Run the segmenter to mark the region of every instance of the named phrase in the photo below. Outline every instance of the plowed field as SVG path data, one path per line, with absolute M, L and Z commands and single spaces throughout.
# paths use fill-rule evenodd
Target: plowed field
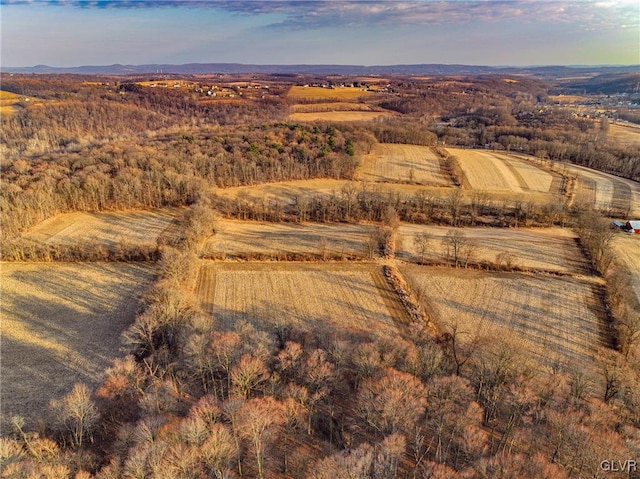
M 597 298 L 599 285 L 578 279 L 546 277 L 538 277 L 514 273 L 493 273 L 410 266 L 402 270 L 412 287 L 422 289 L 425 309 L 430 312 L 435 323 L 445 330 L 455 324 L 464 335 L 460 338 L 467 341 L 477 335 L 487 339 L 503 338 L 512 342 L 540 363 L 548 365 L 555 362 L 565 365 L 574 365 L 589 369 L 597 348 L 605 345 L 601 329 L 603 309 Z
M 262 254 L 266 255 L 291 254 L 299 254 L 326 255 L 333 257 L 345 255 L 363 257 L 367 257 L 367 244 L 371 234 L 374 230 L 374 226 L 362 225 L 332 225 L 313 223 L 300 224 L 282 223 L 268 223 L 248 221 L 220 220 L 216 224 L 216 234 L 209 239 L 204 248 L 205 254 L 215 255 Z
M 515 229 L 481 228 L 456 228 L 455 230 L 463 233 L 468 241 L 474 244 L 474 254 L 471 261 L 494 263 L 499 254 L 509 254 L 514 266 L 524 269 L 580 274 L 586 273 L 588 266 L 575 241 L 575 235 L 570 229 L 556 228 Z M 432 238 L 428 252 L 425 256 L 424 261 L 444 261 L 446 257 L 446 247 L 441 241 L 452 228 L 443 227 L 403 224 L 399 230 L 401 248 L 398 253 L 399 257 L 415 260 L 423 260 L 414 242 L 417 235 L 428 233 Z
M 284 323 L 298 330 L 324 333 L 353 334 L 368 336 L 398 335 L 399 322 L 406 321 L 405 311 L 383 276 L 379 264 L 338 264 L 328 265 L 272 263 L 205 263 L 201 267 L 196 292 L 205 310 L 229 327 L 243 319 L 268 332 L 276 325 Z
M 152 266 L 144 264 L 89 263 L 81 264 L 46 264 L 2 263 L 0 273 L 2 297 L 1 309 L 2 323 L 1 373 L 2 383 L 0 390 L 3 417 L 2 428 L 7 427 L 5 422 L 13 413 L 28 416 L 31 428 L 46 412 L 50 399 L 59 397 L 69 392 L 75 382 L 84 382 L 91 386 L 97 384 L 110 359 L 121 355 L 121 334 L 133 321 L 138 305 L 137 296 L 151 283 L 155 274 Z
M 49 219 L 38 225 L 25 234 L 25 238 L 37 242 L 49 244 L 69 245 L 86 243 L 103 245 L 107 247 L 112 247 L 122 242 L 129 244 L 142 245 L 154 244 L 160 235 L 172 236 L 177 230 L 176 224 L 181 214 L 180 209 L 167 209 L 165 210 L 93 213 L 81 212 L 62 214 Z
M 372 152 L 362 158 L 362 165 L 359 177 L 363 180 L 381 182 L 408 182 L 434 186 L 453 186 L 452 180 L 443 174 L 438 157 L 427 146 L 393 144 L 377 144 Z

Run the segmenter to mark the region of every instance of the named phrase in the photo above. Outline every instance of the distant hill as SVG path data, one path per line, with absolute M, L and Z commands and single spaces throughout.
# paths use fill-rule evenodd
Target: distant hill
M 6 73 L 61 74 L 95 74 L 126 75 L 155 73 L 172 74 L 247 74 L 251 73 L 265 74 L 360 75 L 466 75 L 499 74 L 529 75 L 544 78 L 561 78 L 566 76 L 585 75 L 593 76 L 606 73 L 634 73 L 640 71 L 640 66 L 547 66 L 525 67 L 500 67 L 465 65 L 431 64 L 385 65 L 374 66 L 346 65 L 263 65 L 232 63 L 192 63 L 179 65 L 164 64 L 126 65 L 118 64 L 103 66 L 54 67 L 43 65 L 29 67 L 12 67 L 2 66 L 1 70 Z

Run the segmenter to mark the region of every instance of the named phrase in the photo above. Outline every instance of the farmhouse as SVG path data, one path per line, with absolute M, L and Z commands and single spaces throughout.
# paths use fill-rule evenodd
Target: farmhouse
M 624 231 L 631 234 L 632 233 L 640 234 L 640 220 L 630 220 L 625 223 L 623 223 L 619 221 L 616 221 L 613 223 Z

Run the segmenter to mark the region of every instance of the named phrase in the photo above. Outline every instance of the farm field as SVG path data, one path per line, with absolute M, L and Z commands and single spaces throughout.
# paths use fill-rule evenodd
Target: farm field
M 388 111 L 321 111 L 319 112 L 297 113 L 293 113 L 288 116 L 289 120 L 304 122 L 324 121 L 331 122 L 367 121 L 370 121 L 382 117 L 396 116 L 396 113 Z
M 517 273 L 492 273 L 476 271 L 434 268 L 412 265 L 400 269 L 414 290 L 423 291 L 422 303 L 436 325 L 445 330 L 457 324 L 463 341 L 468 341 L 477 336 L 488 338 L 505 338 L 517 348 L 527 352 L 530 358 L 546 366 L 556 363 L 566 366 L 577 366 L 588 370 L 593 368 L 593 359 L 598 347 L 606 345 L 601 336 L 601 316 L 603 309 L 597 298 L 598 284 L 574 278 L 541 277 Z
M 121 334 L 133 321 L 138 305 L 137 295 L 142 293 L 155 278 L 155 267 L 149 264 L 81 263 L 2 263 L 0 272 L 2 299 L 0 311 L 2 316 L 2 347 L 0 351 L 2 370 L 2 387 L 0 393 L 4 422 L 14 414 L 43 418 L 50 399 L 60 397 L 70 391 L 74 383 L 83 382 L 95 387 L 111 358 L 121 355 Z
M 628 210 L 631 216 L 640 215 L 640 183 L 611 175 L 580 166 L 566 164 L 566 170 L 578 178 L 578 185 L 576 193 L 575 202 L 582 203 L 605 212 L 612 210 L 616 212 Z
M 453 186 L 452 180 L 443 174 L 438 157 L 426 146 L 395 144 L 376 144 L 372 152 L 362 158 L 362 164 L 359 174 L 359 178 L 366 181 L 383 182 L 408 182 L 434 186 Z
M 640 147 L 640 127 L 629 126 L 617 124 L 610 124 L 608 136 L 610 141 L 613 141 L 619 145 Z
M 634 234 L 629 235 L 621 233 L 617 235 L 613 242 L 613 246 L 616 257 L 617 260 L 626 265 L 633 276 L 633 284 L 636 295 L 640 301 L 640 235 Z
M 181 215 L 181 210 L 177 208 L 167 209 L 115 212 L 102 212 L 98 213 L 76 212 L 58 215 L 37 225 L 24 235 L 24 238 L 35 242 L 56 245 L 70 245 L 83 243 L 113 247 L 121 243 L 132 245 L 155 245 L 156 241 L 161 235 L 168 237 L 177 234 L 177 223 Z
M 321 256 L 325 254 L 329 257 L 344 256 L 366 257 L 368 243 L 371 234 L 374 230 L 374 226 L 341 224 L 342 225 L 331 225 L 315 223 L 296 224 L 286 223 L 274 223 L 232 220 L 219 220 L 216 224 L 216 234 L 209 238 L 204 248 L 204 254 L 216 257 L 221 255 L 256 254 L 268 255 L 287 254 L 308 254 Z
M 514 266 L 524 269 L 548 271 L 566 274 L 585 274 L 588 265 L 575 241 L 576 236 L 571 230 L 559 227 L 527 229 L 518 229 L 480 228 L 465 227 L 454 229 L 463 233 L 469 242 L 473 243 L 475 251 L 472 257 L 472 262 L 482 262 L 495 263 L 498 254 L 510 254 Z M 426 233 L 432 237 L 424 262 L 446 261 L 446 246 L 441 242 L 452 228 L 433 226 L 402 224 L 398 232 L 401 246 L 397 254 L 400 258 L 421 261 L 420 253 L 414 241 L 417 235 Z
M 222 263 L 202 262 L 196 289 L 196 294 L 204 309 L 228 327 L 244 320 L 250 322 L 259 329 L 269 330 L 278 325 L 282 318 L 287 318 L 287 325 L 299 330 L 327 334 L 331 333 L 357 335 L 367 337 L 397 335 L 400 324 L 407 320 L 406 312 L 395 294 L 388 285 L 378 264 L 320 264 L 298 263 Z
M 554 175 L 523 160 L 513 157 L 482 150 L 448 149 L 449 153 L 457 157 L 465 176 L 467 186 L 472 189 L 484 191 L 507 191 L 515 193 L 533 192 L 555 194 L 560 193 L 558 181 L 554 182 Z
M 294 99 L 309 100 L 324 100 L 328 99 L 353 100 L 373 94 L 360 88 L 352 87 L 338 87 L 332 88 L 296 86 L 292 86 L 287 93 L 287 97 Z

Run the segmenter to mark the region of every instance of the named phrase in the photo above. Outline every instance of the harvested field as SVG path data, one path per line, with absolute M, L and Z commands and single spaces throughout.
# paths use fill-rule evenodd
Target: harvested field
M 615 214 L 628 214 L 632 216 L 640 215 L 640 183 L 630 180 L 576 165 L 565 165 L 566 171 L 577 178 L 577 185 L 575 201 L 605 212 L 611 212 Z
M 320 121 L 321 122 L 339 122 L 362 121 L 370 121 L 380 117 L 386 117 L 398 115 L 397 113 L 386 111 L 332 111 L 328 112 L 294 113 L 288 115 L 288 119 L 293 121 L 308 122 Z
M 616 260 L 625 265 L 633 275 L 633 286 L 639 301 L 640 299 L 640 235 L 634 234 L 629 235 L 621 233 L 622 234 L 617 235 L 613 243 L 613 247 L 616 255 Z
M 332 225 L 313 223 L 298 224 L 284 223 L 268 223 L 249 221 L 227 220 L 221 220 L 216 222 L 216 234 L 209 239 L 204 248 L 204 254 L 216 257 L 221 256 L 252 255 L 270 255 L 295 254 L 328 257 L 332 258 L 345 256 L 352 257 L 366 257 L 369 238 L 375 227 L 367 225 L 354 225 L 348 224 Z
M 616 124 L 610 124 L 608 136 L 610 141 L 618 145 L 625 146 L 631 146 L 640 147 L 640 126 L 631 126 Z
M 477 336 L 487 338 L 504 338 L 528 353 L 531 358 L 546 366 L 556 363 L 567 366 L 577 366 L 588 370 L 593 368 L 593 359 L 598 347 L 607 345 L 602 336 L 602 319 L 605 311 L 598 298 L 601 285 L 575 278 L 539 277 L 517 273 L 495 273 L 414 266 L 406 266 L 402 271 L 414 290 L 423 291 L 422 302 L 437 326 L 445 330 L 457 324 L 463 341 L 467 341 Z
M 544 271 L 567 274 L 584 274 L 588 268 L 588 263 L 583 256 L 575 240 L 576 236 L 571 230 L 560 227 L 528 229 L 519 229 L 479 228 L 466 227 L 454 229 L 464 234 L 466 239 L 475 246 L 471 262 L 496 264 L 498 255 L 510 255 L 512 266 L 523 270 Z M 397 253 L 400 258 L 418 261 L 423 260 L 415 243 L 416 235 L 427 234 L 432 237 L 424 262 L 446 262 L 446 247 L 442 241 L 451 229 L 447 227 L 402 224 L 398 232 L 401 246 Z M 505 264 L 506 257 L 500 264 Z
M 125 243 L 129 245 L 155 245 L 157 240 L 161 235 L 167 238 L 177 235 L 177 223 L 181 216 L 181 209 L 174 208 L 160 210 L 92 213 L 78 212 L 63 214 L 53 217 L 37 225 L 24 235 L 25 239 L 40 243 L 55 245 L 71 245 L 87 243 L 94 245 L 102 245 L 109 248 Z
M 121 334 L 134 319 L 138 306 L 138 297 L 155 277 L 154 267 L 148 264 L 80 263 L 39 264 L 2 263 L 0 272 L 2 296 L 2 338 L 1 359 L 2 387 L 0 393 L 4 421 L 14 413 L 29 417 L 30 428 L 46 413 L 49 400 L 68 393 L 75 382 L 84 382 L 91 386 L 96 386 L 111 358 L 121 356 Z
M 449 153 L 457 158 L 464 173 L 467 186 L 473 189 L 487 191 L 509 191 L 517 193 L 527 192 L 552 193 L 558 194 L 558 191 L 551 191 L 554 175 L 520 159 L 513 157 L 480 150 L 448 149 Z
M 248 321 L 260 329 L 268 331 L 283 323 L 298 330 L 325 334 L 336 333 L 369 337 L 374 336 L 397 335 L 400 324 L 408 320 L 406 312 L 384 277 L 379 264 L 353 264 L 265 263 L 220 263 L 202 262 L 196 292 L 205 310 L 229 327 L 242 320 Z
M 263 184 L 259 185 L 233 187 L 225 188 L 218 188 L 215 192 L 219 197 L 234 198 L 241 196 L 251 201 L 278 201 L 285 204 L 290 204 L 294 202 L 295 198 L 306 197 L 318 194 L 328 194 L 332 193 L 339 194 L 344 185 L 349 182 L 345 180 L 321 179 L 314 179 L 310 180 L 298 180 Z
M 316 87 L 292 86 L 286 96 L 293 99 L 310 100 L 324 100 L 328 99 L 347 100 L 353 100 L 361 97 L 365 97 L 372 94 L 360 88 L 352 87 L 342 87 L 328 88 Z
M 359 175 L 360 179 L 367 181 L 382 182 L 409 182 L 432 186 L 453 186 L 452 180 L 441 170 L 439 158 L 426 146 L 395 144 L 376 144 L 372 152 L 362 158 L 362 165 Z

